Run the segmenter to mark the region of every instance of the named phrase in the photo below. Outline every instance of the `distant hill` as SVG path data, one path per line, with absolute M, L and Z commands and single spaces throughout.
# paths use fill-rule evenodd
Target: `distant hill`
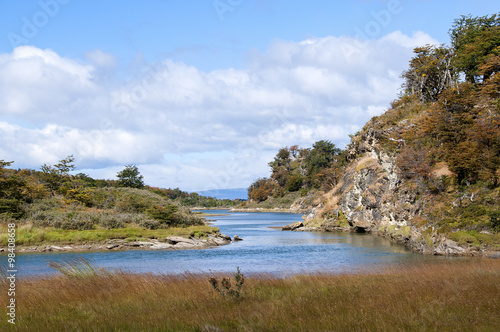
M 215 189 L 211 190 L 199 191 L 197 193 L 203 196 L 212 197 L 219 199 L 241 199 L 246 200 L 248 196 L 248 189 L 246 188 L 234 188 L 232 189 Z

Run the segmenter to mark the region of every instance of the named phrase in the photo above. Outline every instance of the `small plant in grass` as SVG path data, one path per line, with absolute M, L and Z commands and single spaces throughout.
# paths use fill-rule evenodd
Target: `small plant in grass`
M 102 268 L 98 268 L 92 260 L 82 257 L 75 257 L 57 261 L 50 261 L 49 266 L 57 270 L 67 277 L 74 278 L 83 278 L 94 277 L 107 274 L 107 272 Z
M 242 290 L 243 285 L 245 280 L 244 276 L 241 272 L 239 267 L 237 267 L 237 271 L 234 276 L 235 283 L 234 288 L 230 278 L 223 277 L 220 282 L 214 277 L 210 277 L 209 281 L 213 288 L 215 290 L 220 293 L 223 298 L 230 298 L 236 300 L 241 296 Z

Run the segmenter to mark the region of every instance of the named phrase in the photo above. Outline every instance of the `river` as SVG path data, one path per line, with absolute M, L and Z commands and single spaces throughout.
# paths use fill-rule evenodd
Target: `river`
M 219 211 L 209 211 L 214 213 L 227 215 L 208 217 L 221 232 L 232 237 L 237 235 L 244 239 L 229 245 L 207 249 L 152 251 L 154 250 L 134 250 L 114 252 L 62 253 L 19 254 L 17 264 L 19 277 L 59 273 L 48 266 L 48 261 L 57 261 L 77 255 L 93 260 L 97 266 L 112 270 L 119 270 L 136 273 L 152 273 L 175 274 L 186 272 L 196 273 L 219 272 L 234 272 L 238 266 L 245 274 L 268 273 L 280 276 L 286 276 L 301 273 L 332 273 L 361 272 L 399 264 L 409 264 L 447 259 L 443 257 L 427 256 L 410 252 L 400 245 L 396 245 L 385 239 L 369 234 L 348 233 L 296 232 L 282 232 L 278 227 L 301 220 L 301 215 L 284 213 L 250 213 Z

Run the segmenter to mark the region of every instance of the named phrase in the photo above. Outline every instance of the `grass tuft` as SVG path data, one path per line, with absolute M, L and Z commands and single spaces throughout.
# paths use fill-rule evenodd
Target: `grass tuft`
M 49 266 L 57 270 L 61 273 L 67 277 L 72 278 L 83 278 L 96 277 L 108 273 L 102 268 L 97 268 L 95 262 L 89 259 L 80 256 L 68 258 L 60 261 L 50 261 Z

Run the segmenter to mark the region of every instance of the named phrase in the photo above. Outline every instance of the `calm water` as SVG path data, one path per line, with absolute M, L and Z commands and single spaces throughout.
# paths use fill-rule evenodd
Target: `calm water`
M 245 240 L 225 246 L 201 250 L 156 251 L 138 250 L 117 252 L 85 253 L 79 255 L 94 260 L 99 267 L 135 272 L 145 272 L 175 274 L 188 271 L 193 273 L 214 272 L 234 272 L 238 266 L 246 273 L 269 273 L 285 276 L 298 273 L 363 271 L 395 264 L 405 264 L 424 261 L 434 261 L 441 258 L 412 253 L 400 246 L 392 244 L 385 239 L 368 234 L 304 232 L 283 232 L 272 227 L 277 227 L 301 220 L 301 215 L 278 213 L 229 213 L 228 215 L 209 217 L 223 233 L 230 236 L 238 235 Z M 59 273 L 48 266 L 48 261 L 54 261 L 77 255 L 72 253 L 48 253 L 44 254 L 28 254 L 18 255 L 18 276 Z M 210 211 L 217 214 L 226 211 Z

